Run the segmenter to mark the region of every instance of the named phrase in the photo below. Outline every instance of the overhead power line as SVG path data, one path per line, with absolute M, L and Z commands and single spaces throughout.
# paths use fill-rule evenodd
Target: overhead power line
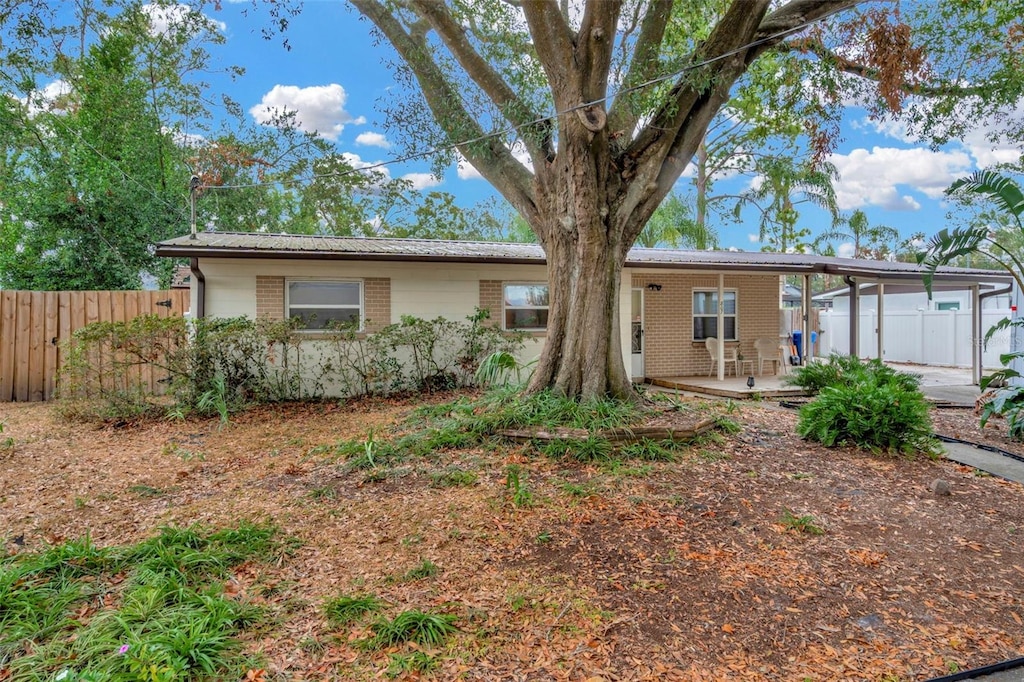
M 684 67 L 676 71 L 665 74 L 617 91 L 598 99 L 582 103 L 553 114 L 471 138 L 394 158 L 342 171 L 311 175 L 302 179 L 223 185 L 204 185 L 203 189 L 211 190 L 256 188 L 260 187 L 308 183 L 320 178 L 341 177 L 391 166 L 456 150 L 461 146 L 475 144 L 555 120 L 560 116 L 608 102 L 613 99 L 664 83 L 677 78 L 687 73 L 725 59 L 750 49 L 800 31 L 829 17 L 840 10 L 841 6 L 819 17 L 740 46 L 721 54 Z

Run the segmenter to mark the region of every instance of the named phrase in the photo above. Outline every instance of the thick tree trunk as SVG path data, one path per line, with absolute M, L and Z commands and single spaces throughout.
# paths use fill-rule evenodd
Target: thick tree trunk
M 566 127 L 576 134 L 568 135 L 559 160 L 540 177 L 552 185 L 542 209 L 544 225 L 535 227 L 546 251 L 549 285 L 549 313 L 546 343 L 528 389 L 532 392 L 548 389 L 579 399 L 606 397 L 626 399 L 634 395 L 622 354 L 619 308 L 620 279 L 628 247 L 623 244 L 623 228 L 612 205 L 614 194 L 606 177 L 608 151 L 605 138 L 570 124 Z
M 543 352 L 528 388 L 529 393 L 550 388 L 561 394 L 582 398 L 605 397 L 628 398 L 634 394 L 623 358 L 622 334 L 618 312 L 618 298 L 623 267 L 622 259 L 616 255 L 619 249 L 608 244 L 604 239 L 582 239 L 574 244 L 567 240 L 554 240 L 547 246 L 549 295 L 548 332 Z
M 594 232 L 575 243 L 567 239 L 552 239 L 547 248 L 550 304 L 546 342 L 528 390 L 534 392 L 549 388 L 561 394 L 582 399 L 609 397 L 625 399 L 633 395 L 630 379 L 626 371 L 622 353 L 619 307 L 620 280 L 623 262 L 618 247 Z

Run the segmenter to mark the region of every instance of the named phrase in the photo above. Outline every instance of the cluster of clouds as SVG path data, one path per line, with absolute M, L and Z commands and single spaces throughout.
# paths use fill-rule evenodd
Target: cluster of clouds
M 249 113 L 257 123 L 264 125 L 276 125 L 287 122 L 308 133 L 315 133 L 328 140 L 338 141 L 347 126 L 361 126 L 367 123 L 365 116 L 357 116 L 348 111 L 348 94 L 342 85 L 335 83 L 330 84 L 304 87 L 279 84 L 263 95 L 260 102 L 249 109 Z M 356 146 L 388 150 L 393 146 L 384 134 L 373 131 L 363 131 L 353 139 Z M 386 180 L 391 178 L 388 166 L 380 166 L 381 160 L 367 161 L 354 152 L 345 152 L 341 155 L 353 167 L 359 169 L 372 167 Z M 414 189 L 423 190 L 439 185 L 442 180 L 429 173 L 414 172 L 403 175 L 402 179 L 409 181 Z
M 840 178 L 836 186 L 837 196 L 841 210 L 875 206 L 890 210 L 918 210 L 922 206 L 908 191 L 919 193 L 930 199 L 941 199 L 945 189 L 956 179 L 976 169 L 983 169 L 1002 163 L 1014 163 L 1020 160 L 1023 151 L 1018 146 L 991 141 L 992 133 L 1004 128 L 1007 119 L 1024 120 L 1024 105 L 1019 105 L 1016 109 L 980 120 L 964 135 L 944 149 L 932 149 L 922 139 L 911 132 L 903 122 L 889 120 L 863 120 L 854 122 L 852 128 L 867 133 L 875 133 L 900 145 L 855 149 L 845 154 L 833 154 L 831 160 L 840 172 Z

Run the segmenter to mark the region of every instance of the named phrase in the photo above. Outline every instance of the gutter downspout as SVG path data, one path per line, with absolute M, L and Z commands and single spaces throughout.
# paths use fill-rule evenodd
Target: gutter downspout
M 849 352 L 850 356 L 859 358 L 859 317 L 860 311 L 859 288 L 858 283 L 850 275 L 844 275 L 843 280 L 850 288 L 850 316 L 849 328 L 850 332 L 849 343 Z
M 975 338 L 975 343 L 972 349 L 972 378 L 974 384 L 979 385 L 983 374 L 984 332 L 982 318 L 982 302 L 990 297 L 1006 294 L 1012 294 L 1013 290 L 1012 284 L 1003 289 L 988 291 L 980 294 L 978 286 L 973 287 L 973 298 L 972 302 L 975 306 L 972 312 L 972 334 Z M 1017 349 L 1017 331 L 1014 327 L 1011 331 L 1010 351 L 1014 353 Z M 1020 365 L 1020 359 L 1014 359 L 1010 365 L 1020 372 L 1023 368 L 1015 365 Z M 1011 311 L 1011 321 L 1014 315 Z M 1009 383 L 1015 383 L 1012 378 Z
M 205 296 L 206 282 L 205 277 L 199 267 L 199 259 L 193 256 L 190 260 L 190 272 L 196 284 L 196 309 L 192 319 L 202 319 L 205 315 Z
M 801 299 L 802 315 L 802 351 L 803 364 L 809 364 L 813 355 L 813 350 L 811 342 L 812 337 L 811 320 L 811 274 L 805 274 L 802 279 L 803 286 Z

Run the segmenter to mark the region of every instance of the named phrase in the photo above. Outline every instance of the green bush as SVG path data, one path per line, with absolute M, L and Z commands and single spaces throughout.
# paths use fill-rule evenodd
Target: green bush
M 795 370 L 792 374 L 785 377 L 784 383 L 799 386 L 813 393 L 819 393 L 824 387 L 856 383 L 868 374 L 876 376 L 885 383 L 898 383 L 909 390 L 919 388 L 920 375 L 898 372 L 877 359 L 863 361 L 856 357 L 838 354 L 831 354 L 826 362 L 812 362 Z
M 220 416 L 225 424 L 229 413 L 250 404 L 322 397 L 328 390 L 345 396 L 448 389 L 472 384 L 481 362 L 494 352 L 516 352 L 522 348 L 523 334 L 508 334 L 486 323 L 488 311 L 479 309 L 462 323 L 439 318 L 430 321 L 408 316 L 373 335 L 360 332 L 352 325 L 319 332 L 313 337 L 304 334 L 300 320 L 252 320 L 244 318 L 186 320 L 145 315 L 126 322 L 98 322 L 79 329 L 66 347 L 66 359 L 58 384 L 58 410 L 63 416 L 91 420 L 128 419 L 169 410 L 180 417 L 190 412 Z M 139 368 L 145 366 L 153 372 L 158 390 L 154 392 Z
M 929 405 L 918 388 L 918 378 L 896 372 L 876 361 L 865 363 L 850 363 L 848 371 L 842 372 L 835 384 L 824 386 L 815 400 L 801 408 L 797 430 L 801 437 L 820 442 L 827 447 L 850 444 L 876 451 L 886 451 L 910 454 L 916 452 L 935 453 L 939 447 L 933 436 L 929 415 Z
M 1014 440 L 1024 441 L 1024 386 L 1012 386 L 1011 387 L 996 389 L 992 399 L 984 403 L 981 411 L 980 426 L 984 427 L 991 418 L 997 415 L 1005 418 L 1009 437 Z M 982 386 L 983 390 L 992 384 L 983 380 Z

